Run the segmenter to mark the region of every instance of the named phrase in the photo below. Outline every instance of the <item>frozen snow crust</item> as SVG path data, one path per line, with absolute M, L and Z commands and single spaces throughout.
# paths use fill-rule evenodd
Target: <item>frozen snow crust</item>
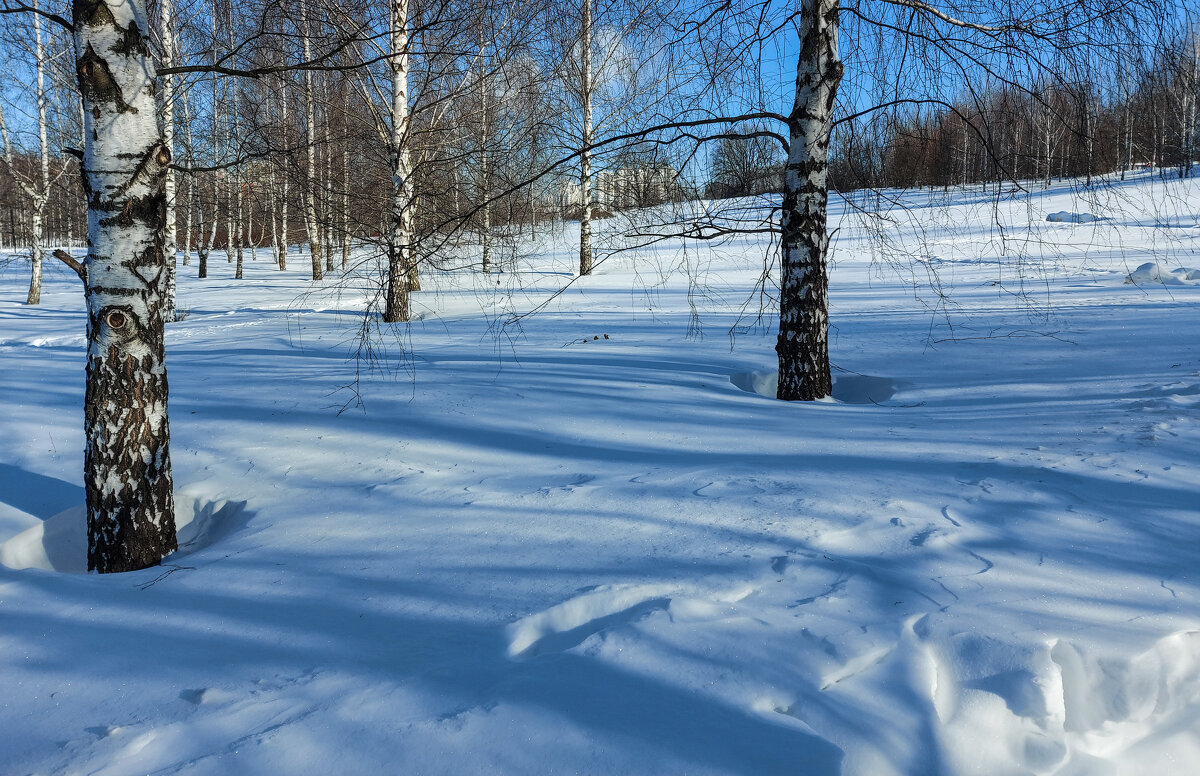
M 662 247 L 610 259 L 497 344 L 493 323 L 549 299 L 577 257 L 570 226 L 530 247 L 520 265 L 485 279 L 466 271 L 427 275 L 416 299 L 410 373 L 364 374 L 361 408 L 340 413 L 365 285 L 311 286 L 297 256 L 281 274 L 260 254 L 240 283 L 222 261 L 204 283 L 181 267 L 180 305 L 189 315 L 168 329 L 173 455 L 184 547 L 157 569 L 100 578 L 81 570 L 83 308 L 77 278 L 51 267 L 41 308 L 24 307 L 25 264 L 0 266 L 0 774 L 224 776 L 325 773 L 916 776 L 1000 775 L 1129 776 L 1200 773 L 1200 350 L 1200 291 L 1193 282 L 1125 282 L 1149 261 L 1162 277 L 1196 265 L 1200 197 L 1196 185 L 1140 179 L 1083 197 L 1065 186 L 998 206 L 981 191 L 900 193 L 914 214 L 887 228 L 903 264 L 872 267 L 872 231 L 837 213 L 831 313 L 834 397 L 804 406 L 773 400 L 773 334 L 727 337 L 763 268 L 762 246 L 748 239 L 721 246 Z M 1106 214 L 1092 224 L 1047 222 L 1058 211 Z M 701 287 L 703 338 L 687 337 Z

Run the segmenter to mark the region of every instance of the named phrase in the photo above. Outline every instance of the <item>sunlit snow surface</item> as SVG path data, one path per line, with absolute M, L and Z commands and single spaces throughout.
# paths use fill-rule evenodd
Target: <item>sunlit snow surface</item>
M 168 328 L 173 458 L 184 547 L 159 568 L 108 577 L 80 574 L 82 502 L 83 299 L 73 272 L 51 266 L 42 307 L 24 307 L 26 264 L 0 268 L 0 543 L 0 748 L 2 774 L 844 774 L 848 775 L 1200 773 L 1200 284 L 1181 271 L 1200 267 L 1200 186 L 1137 181 L 1083 197 L 1062 184 L 1028 202 L 975 191 L 902 195 L 913 210 L 880 227 L 842 220 L 830 290 L 834 399 L 802 405 L 772 400 L 773 336 L 752 331 L 728 337 L 763 268 L 763 245 L 748 239 L 721 247 L 668 245 L 610 258 L 536 315 L 497 333 L 506 313 L 530 310 L 570 277 L 570 228 L 529 248 L 516 273 L 426 275 L 405 363 L 391 338 L 392 373 L 362 373 L 362 407 L 346 409 L 363 283 L 310 284 L 301 254 L 280 274 L 262 251 L 240 283 L 217 252 L 206 282 L 181 266 L 180 306 L 189 315 Z M 1055 212 L 1097 214 L 1094 223 L 1047 222 Z M 689 301 L 700 309 L 703 338 L 694 335 Z

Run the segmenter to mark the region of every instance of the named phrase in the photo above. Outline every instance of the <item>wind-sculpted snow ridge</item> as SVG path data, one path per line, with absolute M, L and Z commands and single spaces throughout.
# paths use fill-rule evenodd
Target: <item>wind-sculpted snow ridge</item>
M 840 210 L 830 290 L 833 397 L 812 404 L 775 401 L 775 336 L 745 330 L 767 248 L 757 237 L 615 254 L 555 297 L 579 258 L 570 225 L 559 225 L 505 260 L 503 275 L 428 271 L 413 298 L 413 326 L 387 335 L 409 347 L 392 374 L 359 369 L 359 408 L 344 391 L 356 372 L 350 335 L 374 274 L 313 284 L 299 255 L 282 271 L 248 260 L 242 282 L 220 261 L 201 284 L 181 265 L 179 300 L 188 317 L 166 328 L 180 551 L 159 567 L 117 575 L 51 573 L 71 546 L 79 569 L 81 483 L 84 312 L 77 279 L 64 267 L 48 267 L 41 306 L 23 306 L 28 277 L 0 261 L 0 772 L 9 773 L 223 776 L 328 773 L 776 776 L 1132 776 L 1200 773 L 1200 358 L 1188 335 L 1200 329 L 1200 290 L 1195 282 L 1125 284 L 1133 266 L 1195 267 L 1200 230 L 1157 226 L 1200 223 L 1200 185 L 1142 178 L 1109 195 L 1056 185 L 1023 202 L 980 189 L 894 192 L 918 217 L 886 222 L 894 264 L 876 263 L 879 228 Z M 512 338 L 494 339 L 507 314 L 545 304 Z M 1052 211 L 1103 213 L 1110 219 L 1075 227 L 1043 220 Z

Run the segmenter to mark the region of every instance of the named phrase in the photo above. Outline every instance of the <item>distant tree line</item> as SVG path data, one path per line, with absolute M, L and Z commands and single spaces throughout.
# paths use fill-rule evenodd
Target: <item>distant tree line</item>
M 1081 73 L 1078 82 L 990 86 L 961 99 L 929 101 L 906 109 L 877 112 L 865 119 L 843 121 L 835 126 L 831 143 L 830 186 L 845 192 L 866 188 L 947 187 L 985 182 L 1018 181 L 1049 183 L 1053 180 L 1149 170 L 1160 176 L 1190 177 L 1198 163 L 1197 134 L 1200 129 L 1197 100 L 1200 89 L 1200 38 L 1193 28 L 1162 41 L 1147 61 L 1124 60 L 1117 73 Z M 738 136 L 718 139 L 709 158 L 709 178 L 703 194 L 713 199 L 782 192 L 785 152 L 774 138 L 755 134 L 752 127 Z
M 1161 176 L 1190 176 L 1197 161 L 1197 97 L 1200 90 L 1200 39 L 1194 29 L 1161 43 L 1148 62 L 1125 61 L 1117 73 L 1084 73 L 1076 83 L 990 87 L 969 98 L 934 104 L 837 126 L 831 150 L 831 185 L 842 192 L 869 187 L 945 187 L 983 182 L 1022 181 L 1049 183 L 1055 179 L 1124 173 L 1134 170 L 1152 170 Z

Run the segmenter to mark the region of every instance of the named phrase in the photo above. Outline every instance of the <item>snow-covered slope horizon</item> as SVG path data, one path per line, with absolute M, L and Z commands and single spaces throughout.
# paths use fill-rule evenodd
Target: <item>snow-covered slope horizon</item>
M 726 336 L 754 318 L 766 240 L 746 235 L 716 247 L 670 243 L 617 253 L 558 295 L 574 257 L 568 229 L 524 246 L 503 274 L 429 273 L 410 328 L 382 332 L 391 370 L 355 372 L 354 351 L 368 284 L 353 277 L 312 285 L 299 257 L 278 273 L 262 251 L 240 282 L 222 260 L 204 282 L 181 266 L 180 306 L 188 315 L 167 329 L 173 452 L 182 548 L 159 568 L 108 577 L 81 573 L 83 299 L 73 272 L 50 267 L 41 307 L 23 306 L 26 264 L 12 260 L 0 272 L 0 774 L 846 774 L 1134 774 L 1200 772 L 1200 346 L 1200 281 L 1200 186 L 1144 178 L 1087 193 L 1063 184 L 1028 199 L 975 190 L 897 192 L 841 210 L 830 290 L 835 399 L 799 405 L 769 399 L 774 344 L 767 329 Z M 890 220 L 858 220 L 857 207 L 884 208 Z

